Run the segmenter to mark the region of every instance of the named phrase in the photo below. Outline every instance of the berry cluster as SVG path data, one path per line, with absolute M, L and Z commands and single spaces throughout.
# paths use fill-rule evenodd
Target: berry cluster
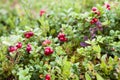
M 15 45 L 17 46 L 9 46 L 8 50 L 9 52 L 13 52 L 17 50 L 18 49 L 22 48 L 22 44 L 23 43 L 19 42 Z
M 93 18 L 90 22 L 91 24 L 95 24 L 98 20 L 97 18 Z
M 28 31 L 24 33 L 25 38 L 29 39 L 29 38 L 33 36 L 35 34 L 31 31 Z
M 100 11 L 95 7 L 92 8 L 93 13 L 97 14 L 97 16 L 100 16 Z
M 67 40 L 67 39 L 65 34 L 60 32 L 58 35 L 58 39 L 62 42 L 66 42 Z
M 107 10 L 110 10 L 111 9 L 110 4 L 106 3 L 105 4 L 105 8 L 106 6 Z
M 50 47 L 45 47 L 44 54 L 47 56 L 53 53 L 55 51 Z
M 13 52 L 17 50 L 18 49 L 22 48 L 22 44 L 23 43 L 19 42 L 15 45 L 17 46 L 9 46 L 8 50 L 9 52 Z M 24 37 L 28 39 L 34 35 L 35 34 L 31 31 L 28 31 L 24 33 Z M 27 44 L 26 51 L 29 53 L 32 49 L 30 44 Z

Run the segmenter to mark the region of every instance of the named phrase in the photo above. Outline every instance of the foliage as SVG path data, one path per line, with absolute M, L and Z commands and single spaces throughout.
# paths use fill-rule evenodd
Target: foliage
M 34 0 L 1 0 L 0 5 L 0 45 L 0 80 L 45 80 L 43 79 L 50 80 L 48 79 L 55 80 L 119 80 L 120 78 L 120 27 L 119 29 L 120 23 L 120 4 L 119 0 L 111 0 L 105 3 L 109 3 L 104 5 L 104 0 L 40 0 L 42 1 Z M 93 10 L 94 5 L 96 9 L 97 7 L 97 11 Z M 2 5 L 6 2 L 6 6 Z

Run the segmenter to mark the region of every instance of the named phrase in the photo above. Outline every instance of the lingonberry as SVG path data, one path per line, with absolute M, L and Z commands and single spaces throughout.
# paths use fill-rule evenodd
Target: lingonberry
M 40 15 L 41 17 L 44 13 L 45 14 L 46 11 L 44 10 L 40 10 Z
M 99 20 L 97 18 L 93 18 L 93 19 L 95 23 Z
M 98 8 L 94 7 L 93 6 L 92 11 L 97 11 L 97 9 Z
M 13 52 L 17 50 L 17 47 L 15 46 L 9 46 L 8 50 L 9 52 Z
M 51 78 L 49 74 L 46 74 L 45 79 L 46 80 L 50 80 L 50 78 Z
M 32 49 L 31 45 L 29 44 L 27 44 L 26 51 L 29 53 Z
M 109 11 L 111 8 L 109 3 L 105 3 L 105 6 Z
M 90 23 L 93 24 L 94 24 L 94 20 L 91 20 Z
M 58 36 L 57 36 L 60 41 L 63 42 L 67 41 L 67 39 L 64 33 L 59 33 Z
M 53 53 L 55 51 L 50 47 L 46 47 L 44 51 L 44 54 L 48 56 L 49 55 Z
M 29 38 L 33 36 L 35 34 L 31 31 L 28 31 L 24 33 L 24 36 L 29 39 Z
M 22 43 L 20 42 L 18 42 L 16 46 L 18 48 L 22 48 Z

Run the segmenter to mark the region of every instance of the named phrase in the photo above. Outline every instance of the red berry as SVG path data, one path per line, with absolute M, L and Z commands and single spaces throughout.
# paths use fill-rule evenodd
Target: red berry
M 60 37 L 59 40 L 63 42 L 64 42 L 68 40 L 64 37 Z
M 40 10 L 40 15 L 41 17 L 44 13 L 45 15 L 45 10 Z
M 105 6 L 109 11 L 111 8 L 109 3 L 105 3 Z
M 94 7 L 93 6 L 92 11 L 96 11 L 97 9 L 98 8 Z
M 18 47 L 13 46 L 9 46 L 8 50 L 9 52 L 13 52 L 18 49 L 16 48 Z
M 22 48 L 22 43 L 20 42 L 18 42 L 16 46 L 18 48 Z
M 63 42 L 67 41 L 67 37 L 66 39 L 65 34 L 61 33 L 58 34 L 58 39 L 62 42 Z
M 110 4 L 109 3 L 105 3 L 106 8 L 110 7 Z
M 110 10 L 112 8 L 109 7 L 106 9 Z
M 97 14 L 99 17 L 100 15 L 100 11 L 98 11 L 94 13 Z
M 45 80 L 50 80 L 50 76 L 51 75 L 47 74 L 46 73 Z
M 63 37 L 65 37 L 65 34 L 64 34 L 60 32 L 58 35 L 58 38 Z
M 52 48 L 48 47 L 46 47 L 44 51 L 45 56 L 46 55 L 49 55 L 53 53 L 54 51 L 53 52 Z
M 94 24 L 94 20 L 91 20 L 90 23 L 93 24 Z
M 33 36 L 35 34 L 31 31 L 27 31 L 29 32 L 25 32 L 24 35 L 25 37 L 29 39 L 29 38 Z
M 31 31 L 30 31 L 27 33 L 31 36 L 33 36 L 35 34 Z
M 52 49 L 50 49 L 51 54 L 55 51 Z
M 26 51 L 29 53 L 32 49 L 30 44 L 28 44 L 26 48 Z
M 96 22 L 99 20 L 96 18 L 93 19 L 95 23 Z
M 24 36 L 29 39 L 30 37 L 30 35 L 26 34 Z

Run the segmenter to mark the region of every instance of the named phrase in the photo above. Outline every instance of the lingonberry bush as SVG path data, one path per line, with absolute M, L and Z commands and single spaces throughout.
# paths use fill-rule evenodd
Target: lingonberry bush
M 40 2 L 37 0 L 24 0 L 16 1 L 15 3 L 14 0 L 12 5 L 9 1 L 7 8 L 0 9 L 0 24 L 2 27 L 0 31 L 0 36 L 1 34 L 0 41 L 0 80 L 119 80 L 120 78 L 120 27 L 119 29 L 120 23 L 120 2 L 116 0 L 105 2 L 102 0 L 95 0 L 101 3 L 97 4 L 91 4 L 93 3 L 97 3 L 92 0 L 84 0 L 83 2 L 79 0 L 59 0 L 55 1 L 51 0 L 44 0 Z M 8 6 L 12 6 L 11 7 L 10 13 Z

